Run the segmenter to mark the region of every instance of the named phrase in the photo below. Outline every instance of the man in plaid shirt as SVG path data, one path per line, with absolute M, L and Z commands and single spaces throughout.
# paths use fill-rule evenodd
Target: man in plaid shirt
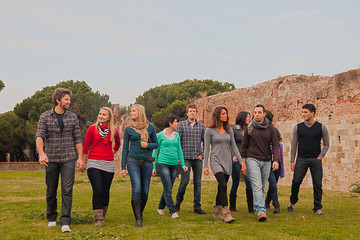
M 198 214 L 206 214 L 201 208 L 201 183 L 203 163 L 203 153 L 201 144 L 204 140 L 204 135 L 205 129 L 204 124 L 196 120 L 197 108 L 195 104 L 189 104 L 186 109 L 188 119 L 179 123 L 176 131 L 180 134 L 181 146 L 183 151 L 185 164 L 188 169 L 187 173 L 181 170 L 181 180 L 176 198 L 176 202 L 175 206 L 178 212 L 180 209 L 180 205 L 183 201 L 187 185 L 188 185 L 190 176 L 190 170 L 192 169 L 193 173 L 194 195 L 194 212 Z
M 36 135 L 35 134 L 37 150 L 39 154 L 39 163 L 45 167 L 47 188 L 46 193 L 48 227 L 56 226 L 57 212 L 57 191 L 59 179 L 59 173 L 61 176 L 62 213 L 59 221 L 60 223 L 62 232 L 70 232 L 72 199 L 73 188 L 75 173 L 75 161 L 78 157 L 77 164 L 81 172 L 85 172 L 85 163 L 82 157 L 83 148 L 79 122 L 75 114 L 67 110 L 69 108 L 72 91 L 64 88 L 59 88 L 54 91 L 52 99 L 55 108 L 41 114 L 38 124 Z M 44 149 L 45 142 L 45 151 Z

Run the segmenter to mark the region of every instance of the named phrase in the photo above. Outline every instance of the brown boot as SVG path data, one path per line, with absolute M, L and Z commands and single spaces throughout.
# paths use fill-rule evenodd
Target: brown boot
M 104 218 L 103 215 L 103 209 L 96 209 L 94 210 L 93 211 L 93 215 L 95 223 L 96 228 L 97 226 L 101 226 Z
M 237 211 L 236 206 L 236 200 L 237 196 L 235 195 L 230 195 L 229 198 L 230 207 L 230 211 L 234 211 L 235 212 Z
M 224 222 L 229 223 L 233 222 L 235 220 L 231 215 L 230 210 L 228 206 L 226 206 L 222 208 L 222 214 L 224 218 Z
M 107 221 L 106 220 L 106 217 L 105 219 L 108 210 L 108 206 L 106 206 L 102 208 L 103 210 L 103 222 Z
M 253 213 L 254 213 L 253 200 L 253 196 L 252 189 L 246 189 L 246 195 L 248 208 L 248 212 Z
M 221 219 L 222 221 L 223 217 L 223 216 L 221 212 L 221 205 L 215 205 L 217 206 L 213 206 L 213 211 L 214 215 L 213 215 L 215 219 Z

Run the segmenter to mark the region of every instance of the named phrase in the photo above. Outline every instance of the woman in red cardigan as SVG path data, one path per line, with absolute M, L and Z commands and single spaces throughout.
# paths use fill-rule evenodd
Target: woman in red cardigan
M 95 220 L 95 226 L 101 226 L 105 219 L 108 208 L 110 187 L 115 173 L 114 154 L 120 148 L 120 139 L 118 130 L 114 126 L 114 118 L 111 108 L 106 107 L 102 107 L 99 112 L 97 122 L 93 125 L 90 126 L 86 134 L 83 151 L 85 160 L 88 154 L 87 169 L 87 173 L 93 189 L 93 195 L 92 199 L 94 222 Z

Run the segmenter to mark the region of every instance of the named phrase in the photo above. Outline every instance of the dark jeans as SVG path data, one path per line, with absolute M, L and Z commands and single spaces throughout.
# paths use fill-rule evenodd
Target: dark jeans
M 232 176 L 231 174 L 232 180 L 232 184 L 230 192 L 231 197 L 232 196 L 237 196 L 237 191 L 239 186 L 240 178 L 241 165 L 238 160 L 237 162 L 233 162 L 232 167 Z M 244 180 L 246 185 L 246 189 L 251 189 L 251 184 L 250 180 L 247 175 L 246 177 L 244 174 Z
M 129 157 L 127 159 L 127 167 L 131 182 L 132 189 L 132 193 L 131 200 L 148 199 L 149 190 L 152 172 L 153 167 L 153 163 L 151 162 L 136 159 Z
M 159 204 L 158 209 L 164 209 L 166 205 L 167 206 L 170 212 L 170 214 L 177 212 L 172 197 L 172 190 L 177 174 L 178 169 L 178 165 L 172 165 L 162 164 L 158 163 L 157 165 L 158 173 L 161 179 L 163 187 L 163 191 Z
M 56 221 L 58 213 L 57 212 L 57 193 L 59 178 L 59 173 L 61 176 L 61 185 L 62 207 L 62 212 L 59 221 L 61 226 L 64 225 L 71 225 L 71 217 L 72 197 L 74 181 L 75 173 L 75 160 L 70 160 L 66 162 L 49 162 L 47 167 L 45 167 L 46 177 L 46 182 L 47 188 L 46 193 L 47 211 L 46 209 L 47 217 L 48 221 Z
M 277 184 L 280 174 L 280 170 L 272 171 L 272 169 L 271 168 L 268 181 L 269 183 L 269 187 L 267 193 L 266 199 L 273 202 L 273 203 L 278 201 Z
M 93 210 L 97 209 L 101 209 L 109 205 L 109 198 L 110 188 L 114 175 L 114 173 L 105 171 L 95 168 L 88 168 L 87 171 L 88 177 L 92 186 L 93 192 L 92 200 Z
M 181 171 L 181 180 L 176 197 L 176 202 L 180 203 L 183 201 L 187 185 L 188 185 L 190 177 L 190 171 L 192 167 L 193 174 L 194 194 L 194 209 L 198 209 L 201 208 L 201 181 L 202 175 L 203 161 L 198 159 L 191 160 L 187 159 L 184 160 L 186 167 L 188 167 L 188 171 L 184 172 L 182 168 Z
M 228 206 L 227 191 L 227 183 L 229 179 L 230 176 L 223 173 L 223 172 L 219 172 L 215 174 L 216 179 L 218 182 L 218 191 L 216 197 L 216 205 L 220 205 L 223 207 Z
M 311 177 L 312 177 L 313 186 L 314 208 L 313 207 L 314 212 L 322 208 L 321 202 L 322 200 L 322 178 L 323 174 L 322 167 L 322 163 L 320 159 L 314 158 L 302 158 L 298 157 L 296 161 L 294 173 L 292 183 L 290 202 L 293 204 L 297 203 L 298 199 L 299 189 L 302 182 L 307 172 L 308 168 L 310 168 Z

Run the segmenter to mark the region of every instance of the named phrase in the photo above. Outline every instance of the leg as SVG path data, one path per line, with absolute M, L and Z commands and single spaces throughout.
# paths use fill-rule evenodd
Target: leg
M 106 207 L 109 205 L 110 193 L 110 189 L 114 175 L 114 173 L 110 172 L 103 171 L 101 170 L 102 175 L 103 191 L 102 208 Z
M 310 163 L 310 169 L 313 185 L 314 206 L 313 211 L 315 212 L 320 209 L 322 209 L 322 203 L 321 205 L 322 199 L 322 178 L 323 174 L 322 167 L 322 161 L 315 158 L 313 159 L 309 159 Z
M 192 160 L 193 162 L 192 166 L 193 170 L 193 174 L 194 192 L 194 209 L 201 209 L 201 181 L 203 169 L 203 161 L 198 159 Z
M 271 169 L 271 161 L 267 161 L 269 162 L 260 162 L 261 177 L 262 183 L 262 200 L 263 200 L 266 193 L 266 188 L 270 173 Z M 259 206 L 259 211 L 263 213 L 266 213 L 265 202 L 263 201 L 263 204 Z
M 70 225 L 71 223 L 71 219 L 72 197 L 73 189 L 75 174 L 75 160 L 71 160 L 62 164 L 60 168 L 61 179 L 61 183 L 62 205 L 62 214 L 60 218 L 60 224 L 63 225 Z
M 186 172 L 183 171 L 183 169 L 181 169 L 181 180 L 179 185 L 178 190 L 176 197 L 176 204 L 175 204 L 178 211 L 179 211 L 180 207 L 180 205 L 182 202 L 183 201 L 187 185 L 188 185 L 190 177 L 190 174 L 192 166 L 192 160 L 189 160 L 185 159 L 184 162 L 185 162 L 185 166 L 188 167 L 188 171 Z
M 260 211 L 259 207 L 263 205 L 264 205 L 264 201 L 263 197 L 262 188 L 261 173 L 259 161 L 255 159 L 251 158 L 247 158 L 245 163 L 248 171 L 248 176 L 250 179 L 253 194 L 254 202 L 254 210 L 256 215 L 257 215 L 261 212 Z
M 132 192 L 131 200 L 140 200 L 141 190 L 141 185 L 140 166 L 140 162 L 139 160 L 128 157 L 127 162 L 127 167 L 131 182 Z
M 141 163 L 141 199 L 146 199 L 147 201 L 148 197 L 149 191 L 151 179 L 153 166 L 153 163 L 145 161 Z
M 219 172 L 215 174 L 215 176 L 218 182 L 218 191 L 217 196 L 216 205 L 220 205 L 223 207 L 228 206 L 227 191 L 227 182 L 229 178 L 229 175 L 227 175 L 221 172 Z
M 49 162 L 47 167 L 45 167 L 46 177 L 46 184 L 47 186 L 46 193 L 47 211 L 46 209 L 47 218 L 49 222 L 53 222 L 56 221 L 58 213 L 57 212 L 57 192 L 59 177 L 59 168 L 58 163 Z
M 292 183 L 291 191 L 290 202 L 292 204 L 296 204 L 298 201 L 298 197 L 300 186 L 306 174 L 308 168 L 308 164 L 306 159 L 303 159 L 298 157 L 296 161 L 293 178 Z
M 101 173 L 101 170 L 94 168 L 90 168 L 88 169 L 87 170 L 88 178 L 89 178 L 93 191 L 92 201 L 93 209 L 93 210 L 98 209 L 102 209 L 103 205 L 102 203 L 103 195 L 103 185 Z
M 174 203 L 172 197 L 172 189 L 174 174 L 176 178 L 177 166 L 173 166 L 164 164 L 158 164 L 158 172 L 162 182 L 163 188 L 163 194 L 166 205 L 168 208 L 170 212 L 170 214 L 177 212 L 175 208 Z
M 230 210 L 233 211 L 237 211 L 236 208 L 236 204 L 237 192 L 240 180 L 240 174 L 241 166 L 238 160 L 237 162 L 233 162 L 232 167 L 232 176 L 231 174 L 232 180 L 232 184 L 230 192 L 229 200 L 230 204 Z

